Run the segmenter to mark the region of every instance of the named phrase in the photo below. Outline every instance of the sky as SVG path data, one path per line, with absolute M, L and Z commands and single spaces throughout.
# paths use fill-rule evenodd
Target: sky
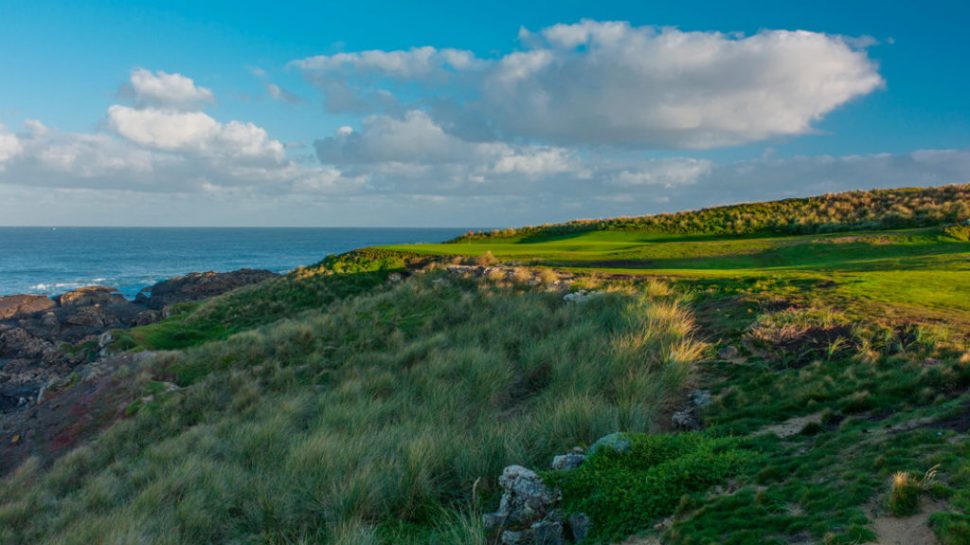
M 856 189 L 970 182 L 970 35 L 968 2 L 815 1 L 545 2 L 226 2 L 61 2 L 0 0 L 0 225 L 215 226 L 433 226 L 496 227 L 622 215 L 636 215 Z

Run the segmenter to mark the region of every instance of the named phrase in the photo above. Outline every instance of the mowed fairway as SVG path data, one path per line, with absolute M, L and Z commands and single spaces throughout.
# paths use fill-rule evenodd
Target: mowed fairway
M 900 312 L 917 313 L 943 320 L 970 322 L 970 244 L 946 235 L 940 227 L 931 228 L 865 231 L 789 236 L 680 235 L 648 232 L 603 230 L 555 236 L 494 238 L 449 243 L 388 246 L 387 249 L 423 254 L 475 256 L 489 252 L 500 260 L 528 265 L 547 265 L 582 272 L 639 275 L 661 275 L 685 280 L 722 279 L 726 281 L 753 282 L 760 280 L 788 283 L 810 290 L 815 286 L 826 286 L 815 291 L 829 299 L 843 299 L 850 305 L 878 304 Z

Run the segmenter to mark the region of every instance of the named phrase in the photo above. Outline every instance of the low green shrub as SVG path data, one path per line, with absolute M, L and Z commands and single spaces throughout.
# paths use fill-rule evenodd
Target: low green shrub
M 581 467 L 573 471 L 545 473 L 544 478 L 563 491 L 563 505 L 566 512 L 584 512 L 593 522 L 592 541 L 603 543 L 622 539 L 673 513 L 685 495 L 704 491 L 726 480 L 754 462 L 759 457 L 754 451 L 742 448 L 738 440 L 731 438 L 715 438 L 697 432 L 677 434 L 626 434 L 632 445 L 628 452 L 621 453 L 605 449 L 598 451 Z

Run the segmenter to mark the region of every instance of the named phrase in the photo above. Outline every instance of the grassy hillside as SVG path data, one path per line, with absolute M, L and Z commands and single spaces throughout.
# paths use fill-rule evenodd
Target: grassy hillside
M 909 188 L 850 192 L 768 202 L 723 206 L 699 210 L 649 216 L 578 220 L 562 224 L 546 225 L 467 234 L 456 241 L 510 238 L 543 240 L 560 235 L 594 231 L 639 231 L 676 234 L 713 234 L 718 235 L 819 233 L 863 229 L 890 229 L 960 222 L 970 217 L 970 184 L 923 188 Z
M 0 488 L 0 544 L 86 543 L 490 543 L 479 516 L 498 505 L 497 475 L 510 463 L 545 470 L 552 456 L 616 431 L 628 434 L 629 453 L 598 452 L 575 471 L 542 473 L 561 492 L 564 513 L 585 512 L 594 522 L 588 543 L 745 544 L 970 543 L 970 245 L 963 225 L 970 200 L 968 185 L 765 203 L 645 219 L 575 224 L 468 237 L 450 244 L 397 246 L 353 252 L 179 311 L 161 323 L 119 333 L 118 350 L 164 350 L 121 377 L 134 389 L 123 419 L 48 467 L 31 460 L 8 475 Z M 699 409 L 700 430 L 678 433 L 670 420 L 696 387 L 711 392 L 711 403 Z M 564 300 L 565 290 L 597 291 L 582 304 Z M 820 202 L 837 212 L 820 216 Z
M 81 447 L 45 472 L 29 464 L 16 473 L 0 493 L 0 533 L 3 543 L 106 543 L 127 542 L 178 543 L 239 542 L 423 543 L 440 532 L 471 532 L 476 528 L 451 527 L 441 513 L 474 505 L 473 488 L 486 497 L 495 490 L 493 476 L 512 462 L 536 463 L 573 444 L 586 444 L 613 430 L 649 431 L 683 388 L 693 382 L 693 367 L 704 352 L 704 345 L 692 339 L 692 321 L 676 298 L 647 296 L 632 290 L 616 290 L 581 308 L 567 304 L 555 293 L 482 285 L 434 274 L 391 286 L 383 285 L 363 295 L 219 341 L 161 357 L 138 379 L 151 400 L 138 399 L 128 408 L 131 417 L 117 424 L 89 447 Z M 177 385 L 173 392 L 156 386 L 162 380 Z

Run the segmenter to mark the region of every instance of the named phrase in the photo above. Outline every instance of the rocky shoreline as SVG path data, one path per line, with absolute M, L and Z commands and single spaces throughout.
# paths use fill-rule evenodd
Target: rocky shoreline
M 266 280 L 278 275 L 268 270 L 243 269 L 226 273 L 206 272 L 189 274 L 165 280 L 143 290 L 132 300 L 128 300 L 114 288 L 103 286 L 87 286 L 53 297 L 37 295 L 13 295 L 0 297 L 0 414 L 25 410 L 43 398 L 45 388 L 71 374 L 80 366 L 92 363 L 106 355 L 106 348 L 112 341 L 111 331 L 154 323 L 167 316 L 173 306 L 181 303 L 206 299 L 237 288 Z

